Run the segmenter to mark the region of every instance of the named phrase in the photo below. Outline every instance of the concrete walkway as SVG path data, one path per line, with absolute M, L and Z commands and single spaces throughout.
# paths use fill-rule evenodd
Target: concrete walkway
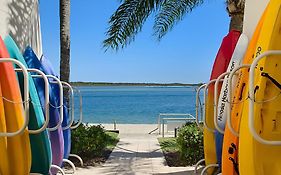
M 120 132 L 119 136 L 120 140 L 115 149 L 114 149 L 106 163 L 101 166 L 95 167 L 79 168 L 76 174 L 81 175 L 99 174 L 104 175 L 131 175 L 168 174 L 174 175 L 189 174 L 193 174 L 194 167 L 167 167 L 164 157 L 157 140 L 158 135 L 154 134 L 147 134 L 151 131 L 157 127 L 157 125 L 145 125 L 139 124 L 135 125 L 131 124 L 120 124 L 116 127 Z M 104 125 L 106 129 L 112 129 L 113 125 Z

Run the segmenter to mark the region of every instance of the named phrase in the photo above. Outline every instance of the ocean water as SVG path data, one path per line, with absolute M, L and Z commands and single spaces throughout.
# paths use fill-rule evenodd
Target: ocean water
M 90 86 L 81 86 L 77 88 L 81 91 L 83 98 L 83 122 L 90 123 L 113 123 L 114 119 L 118 123 L 145 124 L 150 124 L 157 123 L 159 113 L 189 113 L 195 116 L 195 100 L 196 94 L 195 87 L 148 87 L 114 86 L 100 86 L 96 87 Z M 79 99 L 75 95 L 75 116 L 78 117 L 78 105 Z

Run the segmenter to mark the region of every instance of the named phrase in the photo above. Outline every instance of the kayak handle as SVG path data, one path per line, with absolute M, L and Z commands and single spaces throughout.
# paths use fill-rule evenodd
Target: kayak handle
M 210 168 L 215 167 L 219 167 L 219 165 L 217 164 L 210 164 L 206 166 L 205 166 L 203 170 L 201 171 L 201 175 L 205 175 L 205 172 Z
M 1 58 L 0 61 L 0 63 L 6 62 L 10 62 L 15 64 L 21 68 L 23 72 L 24 84 L 24 100 L 23 102 L 24 106 L 25 116 L 23 116 L 23 123 L 22 127 L 18 130 L 14 132 L 0 132 L 0 137 L 11 137 L 16 136 L 23 133 L 27 127 L 27 126 L 29 122 L 29 87 L 28 74 L 27 70 L 23 64 L 19 61 L 12 58 Z
M 230 74 L 229 76 L 229 80 L 228 87 L 229 91 L 227 99 L 229 99 L 228 104 L 227 102 L 227 107 L 225 108 L 229 109 L 226 111 L 228 112 L 227 115 L 227 124 L 229 128 L 229 129 L 234 136 L 239 137 L 239 133 L 233 128 L 232 123 L 231 110 L 231 106 L 232 100 L 231 102 L 232 92 L 232 86 L 233 86 L 232 84 L 234 75 L 237 75 L 236 72 L 241 69 L 244 68 L 248 68 L 251 66 L 248 64 L 244 64 L 239 66 L 234 69 L 233 70 Z
M 74 121 L 74 92 L 72 87 L 69 83 L 62 81 L 61 82 L 63 86 L 63 87 L 67 87 L 70 91 L 71 97 L 71 115 L 70 120 L 65 127 L 62 127 L 63 130 L 65 130 L 69 129 L 72 125 Z
M 272 55 L 281 55 L 281 50 L 270 50 L 272 51 L 267 51 L 263 53 L 256 57 L 251 65 L 249 75 L 249 95 L 250 99 L 249 104 L 249 128 L 251 133 L 255 140 L 263 144 L 268 145 L 279 146 L 281 145 L 281 141 L 275 141 L 267 140 L 261 137 L 260 136 L 256 131 L 254 124 L 254 114 L 255 94 L 254 90 L 255 90 L 254 84 L 255 68 L 260 60 L 265 57 Z M 277 58 L 279 57 L 275 57 L 273 58 Z
M 36 78 L 42 78 L 44 80 L 45 90 L 45 107 L 44 105 L 45 111 L 45 121 L 41 128 L 40 128 L 36 130 L 28 130 L 30 134 L 38 134 L 42 132 L 48 127 L 49 121 L 49 84 L 48 79 L 45 74 L 41 71 L 37 69 L 27 69 L 28 72 L 34 72 L 38 74 L 39 75 L 31 75 L 31 77 Z M 22 69 L 15 69 L 16 72 L 22 72 Z M 39 101 L 39 105 L 41 108 L 41 105 Z
M 74 87 L 72 87 L 74 90 L 75 91 L 78 93 L 79 97 L 79 111 L 80 115 L 78 123 L 73 126 L 71 126 L 71 129 L 75 129 L 82 123 L 83 117 L 83 112 L 82 105 L 83 105 L 82 101 L 83 101 L 81 92 L 78 88 Z
M 214 95 L 214 123 L 215 127 L 218 131 L 219 132 L 222 134 L 224 134 L 224 129 L 220 128 L 218 122 L 218 116 L 217 112 L 218 106 L 218 95 L 219 97 L 218 91 L 218 87 L 221 81 L 222 82 L 225 80 L 221 78 L 223 78 L 227 75 L 231 74 L 229 73 L 231 72 L 225 72 L 223 73 L 217 78 L 215 82 Z M 222 91 L 221 93 L 223 93 Z M 225 79 L 226 81 L 226 78 Z
M 50 131 L 54 131 L 58 129 L 60 125 L 61 127 L 63 120 L 64 115 L 63 117 L 63 86 L 61 82 L 56 76 L 50 75 L 46 75 L 48 79 L 52 79 L 54 80 L 52 81 L 49 80 L 49 83 L 57 84 L 59 85 L 60 97 L 60 102 L 59 106 L 60 110 L 60 117 L 59 121 L 56 126 L 55 126 L 51 128 L 46 128 Z
M 195 165 L 194 172 L 194 174 L 197 174 L 198 168 L 200 164 L 204 163 L 205 164 L 205 159 L 203 159 L 199 160 Z M 204 166 L 205 166 L 206 165 L 204 165 Z
M 206 116 L 206 112 L 207 100 L 206 95 L 207 97 L 207 91 L 210 85 L 215 83 L 216 81 L 216 79 L 212 79 L 214 80 L 210 80 L 206 85 L 204 89 L 204 94 L 205 106 L 205 110 L 203 110 L 203 114 L 204 118 L 203 123 L 204 121 L 204 127 L 211 132 L 215 132 L 216 130 L 212 128 L 211 128 L 207 125 Z

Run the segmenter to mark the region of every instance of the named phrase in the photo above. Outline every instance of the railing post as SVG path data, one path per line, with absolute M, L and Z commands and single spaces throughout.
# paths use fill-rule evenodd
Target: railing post
M 164 139 L 164 120 L 162 120 L 162 136 Z

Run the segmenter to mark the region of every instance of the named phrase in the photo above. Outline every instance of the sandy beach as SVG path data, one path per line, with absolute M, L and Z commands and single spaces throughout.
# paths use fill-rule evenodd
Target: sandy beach
M 158 128 L 158 124 L 118 124 L 117 122 L 116 126 L 116 130 L 119 130 L 120 134 L 147 134 L 152 131 Z M 89 123 L 89 125 L 101 125 L 107 130 L 114 130 L 114 124 L 107 124 L 101 123 L 103 124 L 93 123 Z M 153 132 L 154 133 L 158 133 L 158 129 L 157 131 Z

